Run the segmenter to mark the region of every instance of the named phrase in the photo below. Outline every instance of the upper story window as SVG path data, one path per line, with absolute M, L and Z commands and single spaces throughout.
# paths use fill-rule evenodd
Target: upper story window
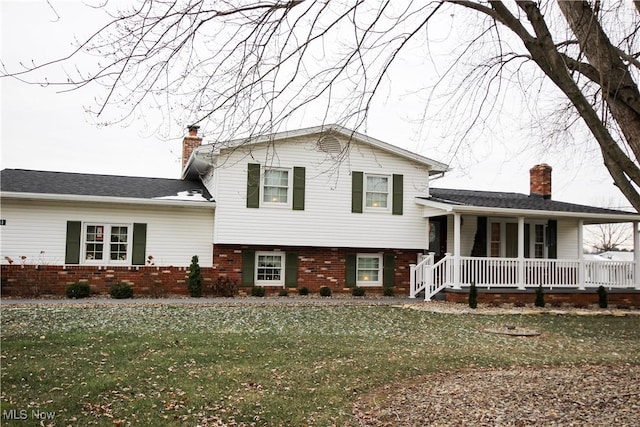
M 259 208 L 264 206 L 275 207 L 288 207 L 294 210 L 304 211 L 305 207 L 305 183 L 306 177 L 305 168 L 296 166 L 289 168 L 275 168 L 265 167 L 256 163 L 249 163 L 247 167 L 247 181 L 246 208 Z
M 369 209 L 376 209 L 387 210 L 389 198 L 389 185 L 390 181 L 389 176 L 377 175 L 366 175 L 365 186 L 365 206 Z
M 84 253 L 83 259 L 88 263 L 94 262 L 103 264 L 110 263 L 127 263 L 130 259 L 130 234 L 131 228 L 129 225 L 113 224 L 101 224 L 89 223 L 84 225 L 84 241 L 83 245 Z
M 265 169 L 263 176 L 263 203 L 268 204 L 279 204 L 286 205 L 289 201 L 289 191 L 290 187 L 289 182 L 289 171 L 284 169 Z

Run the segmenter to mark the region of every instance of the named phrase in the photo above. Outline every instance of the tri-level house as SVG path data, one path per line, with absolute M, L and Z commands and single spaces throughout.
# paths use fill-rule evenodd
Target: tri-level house
M 172 180 L 12 170 L 2 171 L 2 235 L 3 287 L 17 288 L 22 257 L 58 274 L 47 279 L 58 284 L 78 279 L 91 281 L 100 292 L 116 280 L 126 280 L 143 290 L 158 285 L 174 292 L 184 288 L 184 275 L 192 255 L 198 255 L 207 281 L 227 276 L 244 287 L 263 286 L 271 290 L 306 287 L 313 292 L 326 285 L 335 292 L 347 292 L 356 285 L 374 293 L 390 287 L 395 294 L 430 299 L 444 295 L 453 300 L 471 284 L 499 295 L 527 293 L 540 286 L 554 292 L 587 293 L 602 285 L 613 291 L 636 294 L 640 288 L 638 214 L 560 202 L 551 198 L 551 167 L 543 164 L 530 168 L 531 187 L 529 194 L 431 188 L 429 178 L 447 173 L 447 165 L 333 124 L 245 139 L 204 144 L 195 125 L 184 139 L 182 179 Z M 628 222 L 634 231 L 635 258 L 631 261 L 596 261 L 584 259 L 582 231 L 584 224 Z

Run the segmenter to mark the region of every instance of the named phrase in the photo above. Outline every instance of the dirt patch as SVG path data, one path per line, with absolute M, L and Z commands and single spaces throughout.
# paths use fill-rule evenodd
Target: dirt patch
M 521 367 L 515 368 L 437 373 L 402 383 L 383 387 L 358 400 L 354 405 L 354 414 L 361 426 L 521 426 L 563 426 L 567 425 L 594 426 L 639 426 L 640 419 L 640 365 L 613 366 Z

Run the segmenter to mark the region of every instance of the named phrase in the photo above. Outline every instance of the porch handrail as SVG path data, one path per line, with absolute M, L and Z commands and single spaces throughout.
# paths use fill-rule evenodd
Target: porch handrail
M 424 267 L 433 265 L 434 261 L 435 253 L 431 253 L 422 256 L 422 260 L 417 264 L 410 264 L 410 298 L 415 298 L 418 293 L 425 289 L 427 285 L 426 281 L 428 278 L 428 274 L 425 274 L 426 268 Z

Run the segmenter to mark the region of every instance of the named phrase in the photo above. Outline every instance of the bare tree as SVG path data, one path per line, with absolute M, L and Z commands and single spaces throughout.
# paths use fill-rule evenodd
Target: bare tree
M 585 228 L 585 240 L 588 246 L 594 249 L 597 253 L 623 250 L 628 245 L 632 243 L 632 230 L 629 224 L 619 223 L 605 224 L 590 225 Z
M 543 101 L 549 93 L 543 83 L 550 80 L 570 107 L 558 106 L 581 120 L 567 119 L 561 124 L 569 131 L 586 128 L 591 136 L 584 144 L 597 142 L 605 167 L 626 198 L 639 211 L 640 94 L 638 90 L 640 7 L 639 1 L 517 1 L 513 2 L 458 0 L 393 2 L 385 0 L 142 0 L 124 10 L 112 11 L 114 18 L 65 57 L 19 68 L 3 64 L 3 75 L 32 83 L 58 85 L 72 90 L 95 84 L 104 86 L 95 114 L 105 115 L 116 106 L 127 106 L 123 118 L 155 107 L 163 111 L 166 118 L 184 124 L 201 123 L 213 140 L 273 131 L 306 114 L 320 114 L 320 120 L 341 123 L 357 130 L 365 125 L 371 109 L 395 88 L 394 81 L 410 58 L 419 58 L 432 65 L 421 86 L 413 92 L 422 94 L 426 113 L 449 105 L 459 119 L 458 146 L 471 143 L 466 135 L 500 110 L 507 92 L 515 86 Z M 437 47 L 448 25 L 450 33 L 466 38 L 445 59 Z M 62 63 L 74 71 L 55 81 L 43 73 Z M 67 66 L 86 54 L 96 56 L 93 66 L 76 68 Z

